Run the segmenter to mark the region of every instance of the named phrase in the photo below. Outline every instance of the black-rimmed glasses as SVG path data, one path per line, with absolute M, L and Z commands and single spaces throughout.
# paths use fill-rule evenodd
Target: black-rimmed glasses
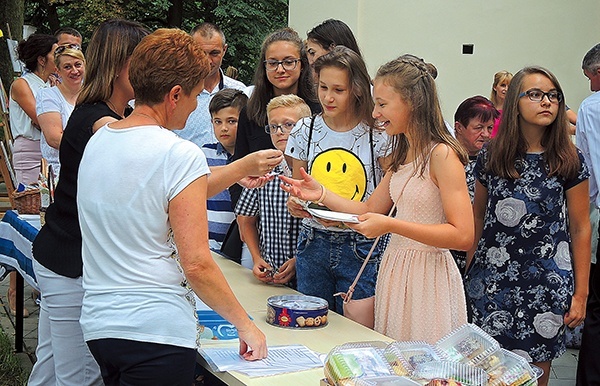
M 295 69 L 297 67 L 297 63 L 302 60 L 300 59 L 285 59 L 281 61 L 273 60 L 264 60 L 265 68 L 268 71 L 276 71 L 280 65 L 282 66 L 284 70 L 290 71 Z
M 519 94 L 519 98 L 526 96 L 533 102 L 541 102 L 545 95 L 551 103 L 557 103 L 561 102 L 563 97 L 562 93 L 558 91 L 553 91 L 545 92 L 536 89 L 532 89 Z
M 278 124 L 270 124 L 265 126 L 265 132 L 269 134 L 275 134 L 279 129 L 284 134 L 290 133 L 295 126 L 297 124 L 293 122 L 285 122 L 287 123 L 276 125 Z
M 59 55 L 65 51 L 67 49 L 72 49 L 81 51 L 81 47 L 77 44 L 66 44 L 58 46 L 55 50 L 54 55 Z

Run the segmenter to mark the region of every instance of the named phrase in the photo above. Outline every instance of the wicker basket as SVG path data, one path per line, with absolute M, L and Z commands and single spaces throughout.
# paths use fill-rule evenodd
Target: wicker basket
M 19 214 L 40 214 L 40 193 L 39 189 L 30 189 L 20 192 L 14 192 L 13 197 L 15 208 Z

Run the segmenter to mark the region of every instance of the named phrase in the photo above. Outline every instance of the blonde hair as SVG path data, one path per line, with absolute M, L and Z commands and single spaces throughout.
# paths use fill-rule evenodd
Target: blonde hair
M 300 118 L 308 117 L 312 114 L 310 108 L 303 99 L 293 94 L 288 95 L 282 95 L 272 98 L 267 105 L 266 110 L 268 116 L 272 110 L 279 108 L 296 108 L 300 114 Z
M 495 88 L 497 85 L 502 83 L 506 81 L 509 85 L 512 80 L 513 76 L 513 74 L 505 70 L 497 72 L 494 76 L 494 79 L 491 91 L 490 98 L 490 99 L 494 105 L 494 106 L 498 106 L 499 102 Z
M 381 66 L 377 72 L 376 79 L 383 81 L 386 85 L 391 86 L 410 107 L 411 111 L 408 126 L 416 159 L 415 172 L 422 176 L 425 171 L 432 144 L 443 143 L 455 151 L 462 163 L 466 164 L 468 157 L 467 153 L 457 140 L 451 135 L 445 125 L 440 106 L 434 79 L 430 72 L 430 67 L 422 60 L 412 55 L 404 55 Z M 409 149 L 409 144 L 407 136 L 403 133 L 391 136 L 392 155 L 390 170 L 394 172 L 405 162 Z
M 69 48 L 65 48 L 63 51 L 58 54 L 55 53 L 54 58 L 56 67 L 57 65 L 57 68 L 60 62 L 60 58 L 64 56 L 69 56 L 80 60 L 84 62 L 85 64 L 85 58 L 82 51 L 78 49 Z

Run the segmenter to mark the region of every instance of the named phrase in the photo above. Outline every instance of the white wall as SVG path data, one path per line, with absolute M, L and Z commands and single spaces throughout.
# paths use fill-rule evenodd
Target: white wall
M 504 69 L 514 73 L 526 65 L 538 64 L 548 68 L 557 76 L 565 92 L 567 104 L 576 111 L 581 101 L 590 94 L 589 83 L 582 73 L 581 62 L 586 52 L 600 40 L 600 0 L 547 0 L 542 2 L 530 0 L 499 0 L 495 1 L 467 0 L 457 1 L 411 0 L 289 0 L 289 25 L 297 30 L 302 38 L 313 27 L 328 18 L 340 19 L 347 23 L 354 32 L 366 60 L 369 71 L 373 76 L 380 65 L 404 53 L 412 53 L 436 65 L 439 73 L 437 83 L 444 115 L 448 121 L 452 121 L 455 109 L 465 98 L 479 94 L 489 97 L 494 73 Z M 462 44 L 474 44 L 474 55 L 462 55 Z

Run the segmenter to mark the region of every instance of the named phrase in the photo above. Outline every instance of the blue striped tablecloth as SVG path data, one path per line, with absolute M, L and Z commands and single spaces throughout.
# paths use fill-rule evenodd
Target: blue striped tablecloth
M 38 233 L 40 226 L 39 215 L 19 215 L 14 211 L 7 211 L 0 223 L 0 264 L 7 265 L 19 271 L 28 284 L 37 290 L 38 288 L 35 278 L 32 262 L 32 243 Z

